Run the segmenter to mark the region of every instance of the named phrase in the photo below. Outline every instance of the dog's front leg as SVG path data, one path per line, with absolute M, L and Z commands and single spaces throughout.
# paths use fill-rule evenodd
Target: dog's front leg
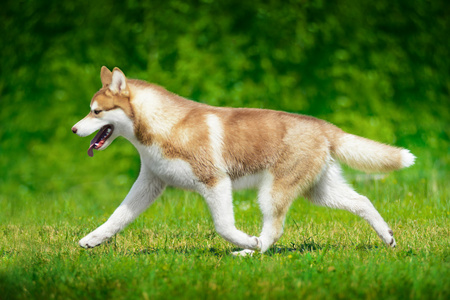
M 124 200 L 107 221 L 102 225 L 79 241 L 80 246 L 86 248 L 91 248 L 99 245 L 113 236 L 124 228 L 143 212 L 161 194 L 165 187 L 165 183 L 148 172 L 143 167 L 138 178 L 132 187 L 130 191 Z

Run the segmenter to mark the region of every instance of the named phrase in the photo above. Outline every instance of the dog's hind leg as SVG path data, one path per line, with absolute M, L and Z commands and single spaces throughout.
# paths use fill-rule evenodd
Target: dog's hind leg
M 275 243 L 276 243 L 283 233 L 283 228 L 285 219 L 289 206 L 282 206 L 278 207 L 275 205 L 272 207 L 266 207 L 266 204 L 273 203 L 270 195 L 265 195 L 264 197 L 260 197 L 260 201 L 264 201 L 260 206 L 263 213 L 263 225 L 262 230 L 260 236 L 262 246 L 261 248 L 261 252 L 265 252 Z
M 258 198 L 259 205 L 263 216 L 263 224 L 261 233 L 259 238 L 261 242 L 261 246 L 260 250 L 262 253 L 268 250 L 282 236 L 284 223 L 287 212 L 295 197 L 297 189 L 295 185 L 288 186 L 283 178 L 279 178 L 277 182 L 270 173 L 266 173 L 262 181 L 259 189 Z M 254 251 L 246 249 L 232 254 L 238 256 L 242 256 L 251 255 Z
M 124 200 L 107 221 L 95 230 L 79 241 L 80 246 L 86 248 L 91 248 L 99 245 L 113 236 L 124 228 L 136 218 L 161 194 L 165 187 L 165 184 L 159 179 L 155 177 L 142 168 L 139 176 L 128 194 Z
M 336 163 L 332 162 L 325 170 L 319 180 L 305 195 L 310 201 L 318 205 L 347 210 L 348 211 L 363 218 L 371 225 L 382 240 L 388 245 L 394 248 L 396 244 L 392 231 L 373 205 L 368 198 L 357 193 L 347 184 L 342 176 L 340 166 Z
M 259 250 L 261 247 L 261 243 L 258 237 L 251 236 L 239 230 L 235 226 L 235 222 L 232 199 L 232 186 L 230 178 L 224 178 L 213 187 L 209 187 L 202 191 L 201 193 L 207 204 L 211 213 L 216 230 L 218 234 L 228 241 L 240 247 L 247 249 Z
M 295 197 L 295 190 L 284 184 L 281 184 L 282 188 L 278 189 L 276 187 L 276 182 L 269 176 L 264 181 L 259 191 L 258 199 L 263 218 L 263 225 L 260 237 L 262 245 L 261 252 L 265 252 L 282 236 L 284 223 L 287 212 Z

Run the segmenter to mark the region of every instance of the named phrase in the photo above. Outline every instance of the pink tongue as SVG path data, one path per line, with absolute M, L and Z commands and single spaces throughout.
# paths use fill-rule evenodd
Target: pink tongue
M 93 154 L 93 149 L 95 145 L 95 143 L 92 143 L 89 148 L 87 152 L 90 157 L 93 157 L 94 153 Z
M 88 155 L 91 157 L 93 157 L 93 152 L 95 145 L 95 144 L 99 142 L 101 137 L 102 136 L 105 129 L 105 127 L 102 127 L 92 140 L 91 140 L 89 149 L 88 150 Z

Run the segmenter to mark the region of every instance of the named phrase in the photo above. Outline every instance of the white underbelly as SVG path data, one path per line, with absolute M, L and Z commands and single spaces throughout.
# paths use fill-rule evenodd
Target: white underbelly
M 261 187 L 262 184 L 265 179 L 267 179 L 267 172 L 260 172 L 258 173 L 244 176 L 236 179 L 232 181 L 232 186 L 233 190 L 250 189 L 257 188 Z
M 143 167 L 147 168 L 150 172 L 162 180 L 168 185 L 185 189 L 201 191 L 205 186 L 194 173 L 190 164 L 182 159 L 168 159 L 163 156 L 159 147 L 153 146 L 140 148 L 140 151 Z M 267 170 L 255 174 L 247 175 L 231 181 L 233 190 L 248 189 L 259 188 L 266 184 L 271 182 L 273 178 L 271 174 Z
M 156 147 L 149 147 L 145 153 L 141 153 L 142 164 L 153 174 L 162 180 L 168 185 L 191 190 L 197 190 L 202 185 L 197 177 L 194 173 L 189 163 L 181 159 L 168 159 L 162 156 L 161 151 Z

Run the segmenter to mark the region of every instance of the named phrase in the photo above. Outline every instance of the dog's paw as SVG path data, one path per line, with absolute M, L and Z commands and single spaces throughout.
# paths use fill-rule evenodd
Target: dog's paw
M 254 256 L 252 255 L 256 252 L 254 251 L 255 250 L 245 249 L 244 250 L 232 252 L 232 255 L 236 257 L 239 257 Z
M 381 239 L 386 245 L 387 246 L 391 248 L 395 248 L 396 246 L 396 240 L 395 242 L 393 231 L 390 229 L 387 230 L 382 232 L 378 234 Z
M 396 243 L 394 238 L 392 236 L 392 239 L 389 245 L 391 248 L 395 248 L 396 247 Z
M 385 234 L 381 235 L 380 236 L 380 237 L 388 247 L 393 248 L 397 247 L 396 246 L 396 243 L 394 238 L 393 236 L 393 232 L 390 228 Z
M 108 237 L 103 235 L 98 234 L 94 232 L 92 232 L 85 237 L 79 241 L 79 245 L 84 248 L 93 248 L 99 245 L 108 239 Z
M 393 231 L 391 230 L 387 231 L 389 232 L 390 238 L 388 240 L 389 243 L 388 243 L 391 248 L 395 248 L 396 247 L 396 243 L 394 238 L 393 235 Z

